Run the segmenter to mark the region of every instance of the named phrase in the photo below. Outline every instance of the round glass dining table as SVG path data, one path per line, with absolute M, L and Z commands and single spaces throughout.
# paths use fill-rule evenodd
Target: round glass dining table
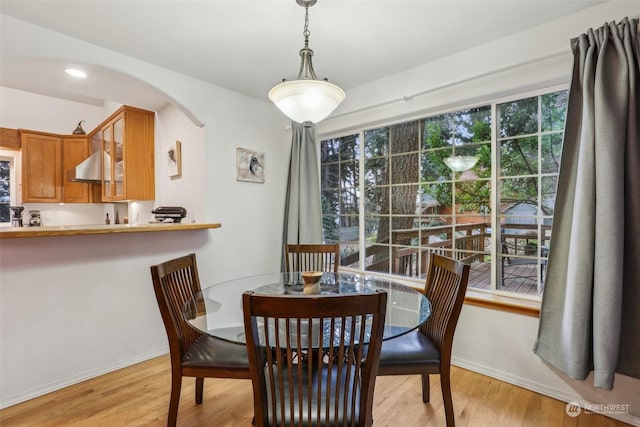
M 304 295 L 303 284 L 300 273 L 274 273 L 245 277 L 222 282 L 206 288 L 196 294 L 192 300 L 188 301 L 183 309 L 183 315 L 190 325 L 201 332 L 220 339 L 239 344 L 245 344 L 242 301 L 242 294 L 246 291 L 267 295 Z M 307 297 L 321 297 L 325 295 L 342 295 L 372 293 L 379 289 L 387 292 L 387 306 L 383 339 L 394 338 L 417 328 L 427 320 L 431 312 L 431 305 L 425 295 L 411 287 L 390 279 L 370 276 L 364 274 L 339 272 L 341 273 L 324 273 L 320 281 L 320 294 Z

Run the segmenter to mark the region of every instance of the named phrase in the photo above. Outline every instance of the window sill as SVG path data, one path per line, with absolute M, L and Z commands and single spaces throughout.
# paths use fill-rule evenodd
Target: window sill
M 507 296 L 475 291 L 472 289 L 468 289 L 465 298 L 465 304 L 478 306 L 485 308 L 504 311 L 533 317 L 539 317 L 541 303 L 538 301 L 528 300 Z
M 468 288 L 465 297 L 465 304 L 477 306 L 489 309 L 498 310 L 538 318 L 540 310 L 541 301 L 532 300 L 504 295 L 500 295 L 476 290 L 472 288 Z M 390 275 L 368 272 L 364 272 L 353 269 L 345 268 L 341 270 L 368 275 L 382 277 L 395 280 L 422 292 L 424 288 L 424 281 L 412 278 L 404 278 Z

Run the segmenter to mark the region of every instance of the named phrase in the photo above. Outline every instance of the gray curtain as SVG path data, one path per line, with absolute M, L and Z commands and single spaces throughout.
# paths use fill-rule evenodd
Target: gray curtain
M 611 23 L 571 40 L 574 62 L 573 74 L 570 88 L 566 123 L 545 289 L 541 309 L 538 336 L 534 349 L 536 354 L 573 378 L 584 379 L 593 369 L 595 386 L 611 390 L 616 372 L 640 379 L 640 145 L 638 129 L 640 95 L 638 86 L 640 75 L 639 65 L 638 20 L 625 18 L 619 24 Z
M 292 121 L 292 139 L 290 163 L 285 205 L 283 244 L 317 244 L 322 243 L 322 234 L 320 188 L 314 126 L 305 126 Z

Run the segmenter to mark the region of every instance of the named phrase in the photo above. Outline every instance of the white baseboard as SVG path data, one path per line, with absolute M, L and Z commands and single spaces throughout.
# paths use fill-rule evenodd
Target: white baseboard
M 501 371 L 458 358 L 452 357 L 452 365 L 485 375 L 541 394 L 565 402 L 583 402 L 585 398 L 577 394 L 554 388 L 523 378 L 515 376 L 507 372 Z M 632 414 L 608 414 L 605 416 L 636 426 L 640 426 L 640 417 Z M 588 402 L 592 404 L 598 402 Z
M 169 353 L 168 345 L 167 347 L 160 349 L 125 360 L 86 371 L 65 379 L 58 381 L 6 398 L 2 397 L 0 401 L 0 410 L 8 407 L 46 394 L 99 376 L 129 366 L 160 356 Z

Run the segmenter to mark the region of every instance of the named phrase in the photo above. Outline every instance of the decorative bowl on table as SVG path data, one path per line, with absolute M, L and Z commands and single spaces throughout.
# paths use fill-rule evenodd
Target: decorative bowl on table
M 303 294 L 320 294 L 320 281 L 322 277 L 323 273 L 319 271 L 306 271 L 301 273 L 304 284 Z

